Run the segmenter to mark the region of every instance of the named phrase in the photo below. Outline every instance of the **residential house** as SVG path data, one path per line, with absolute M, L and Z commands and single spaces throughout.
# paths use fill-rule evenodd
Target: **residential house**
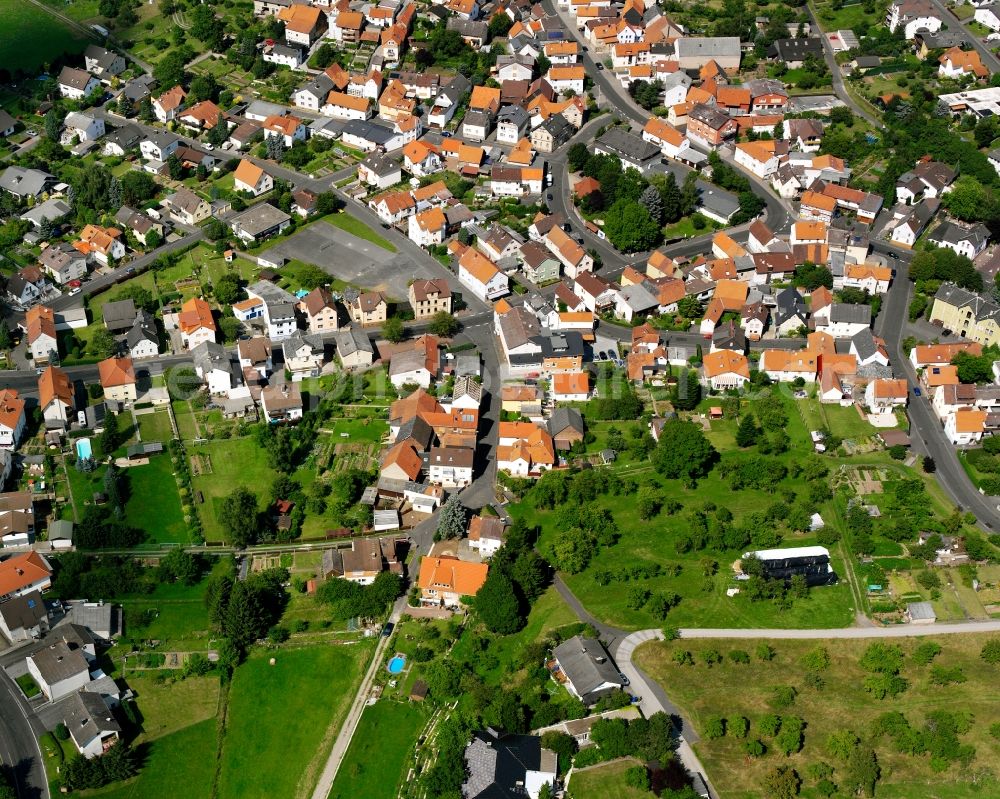
M 351 542 L 351 548 L 324 550 L 321 571 L 324 577 L 332 577 L 342 579 L 362 585 L 371 585 L 380 574 L 388 570 L 401 575 L 403 566 L 400 551 L 403 543 L 398 539 L 381 538 L 377 539 L 356 539 Z
M 276 17 L 283 22 L 285 27 L 285 39 L 290 44 L 301 45 L 308 49 L 328 31 L 328 21 L 327 14 L 321 9 L 313 6 L 294 4 L 286 8 L 281 9 Z
M 50 189 L 56 182 L 55 177 L 41 170 L 24 168 L 19 166 L 9 166 L 0 176 L 0 189 L 12 195 L 19 201 L 23 201 L 30 197 L 37 198 Z
M 709 386 L 715 390 L 741 389 L 750 380 L 749 364 L 745 355 L 731 350 L 723 349 L 707 354 L 703 360 L 703 369 L 705 379 Z
M 911 205 L 921 198 L 939 198 L 948 191 L 957 176 L 956 172 L 945 164 L 928 159 L 922 159 L 913 169 L 905 173 L 898 178 L 896 184 L 896 196 L 897 200 Z
M 593 705 L 602 698 L 623 689 L 625 682 L 602 644 L 597 639 L 577 635 L 563 642 L 553 650 L 552 657 L 563 679 L 561 681 L 572 695 L 588 705 Z
M 178 326 L 181 332 L 182 342 L 187 349 L 192 350 L 203 342 L 216 342 L 217 328 L 213 318 L 211 307 L 202 298 L 193 297 L 184 302 L 178 315 Z
M 0 632 L 13 644 L 42 637 L 49 629 L 49 620 L 46 606 L 39 592 L 34 591 L 25 595 L 12 598 L 0 604 Z
M 149 161 L 158 162 L 166 162 L 169 157 L 176 153 L 182 142 L 178 137 L 168 132 L 156 130 L 148 134 L 140 143 L 140 151 L 143 158 Z
M 988 414 L 986 410 L 959 410 L 947 417 L 944 423 L 945 434 L 954 446 L 970 446 L 977 443 L 982 439 Z
M 962 288 L 952 283 L 943 283 L 936 293 L 929 318 L 932 323 L 939 323 L 945 331 L 950 332 L 985 346 L 1000 344 L 1000 307 L 993 300 Z
M 519 250 L 518 255 L 527 278 L 536 285 L 540 285 L 558 280 L 560 269 L 560 261 L 552 255 L 545 245 L 539 242 L 531 241 L 523 245 Z
M 134 359 L 139 359 L 157 357 L 159 350 L 159 338 L 154 317 L 145 310 L 140 310 L 137 314 L 134 322 L 125 335 L 125 346 L 130 356 Z
M 624 168 L 632 167 L 641 172 L 647 172 L 661 158 L 660 147 L 622 127 L 612 127 L 594 141 L 594 152 L 617 156 L 621 161 Z
M 402 174 L 399 162 L 383 153 L 374 153 L 369 155 L 359 164 L 357 173 L 359 181 L 380 190 L 385 189 L 402 181 Z
M 387 318 L 388 304 L 382 292 L 368 292 L 360 293 L 353 291 L 344 292 L 344 298 L 351 320 L 365 326 L 383 324 Z
M 434 336 L 426 334 L 413 341 L 410 348 L 396 351 L 392 356 L 389 368 L 389 379 L 397 389 L 405 385 L 418 385 L 423 388 L 428 388 L 432 380 L 436 378 L 440 370 L 440 355 L 438 351 L 438 339 Z
M 321 336 L 313 333 L 306 334 L 301 331 L 294 331 L 282 341 L 282 351 L 284 356 L 285 368 L 290 373 L 293 382 L 298 382 L 309 377 L 318 377 L 325 361 L 325 345 Z
M 867 292 L 872 295 L 887 293 L 892 277 L 892 269 L 874 264 L 846 264 L 844 268 L 844 274 L 842 282 L 843 287 L 857 288 Z
M 121 403 L 131 403 L 137 399 L 137 381 L 132 359 L 128 357 L 117 358 L 113 356 L 98 363 L 99 378 L 106 399 Z
M 718 147 L 735 137 L 738 133 L 739 127 L 736 120 L 721 112 L 716 107 L 704 104 L 697 104 L 689 111 L 686 136 L 695 142 L 711 148 Z
M 822 330 L 834 338 L 850 338 L 871 326 L 871 306 L 864 304 L 832 303 L 829 307 L 828 317 L 817 320 L 817 330 Z
M 25 315 L 25 328 L 28 353 L 36 365 L 46 364 L 58 351 L 54 312 L 49 307 L 42 305 L 37 305 L 28 309 Z
M 558 759 L 555 753 L 542 747 L 537 736 L 507 734 L 488 727 L 485 731 L 475 731 L 464 753 L 465 766 L 461 795 L 470 799 L 497 799 L 511 797 L 526 797 L 530 799 L 538 799 L 543 787 L 555 785 L 558 777 Z
M 440 207 L 434 206 L 408 217 L 408 238 L 419 246 L 424 247 L 429 247 L 442 244 L 446 236 L 448 227 L 445 213 Z
M 86 71 L 64 65 L 57 79 L 57 85 L 61 97 L 73 100 L 81 100 L 102 87 L 100 81 Z
M 499 426 L 499 445 L 497 449 L 497 468 L 514 476 L 521 477 L 538 477 L 543 471 L 554 468 L 556 464 L 556 458 L 554 441 L 548 431 L 532 423 L 520 422 L 501 422 Z
M 428 454 L 429 473 L 428 478 L 430 482 L 448 488 L 462 488 L 471 484 L 473 477 L 474 450 L 470 448 L 441 446 L 431 448 Z
M 9 450 L 16 449 L 23 435 L 26 425 L 25 402 L 19 395 L 18 391 L 13 388 L 2 388 L 0 392 L 0 449 Z
M 164 124 L 177 118 L 184 108 L 184 103 L 187 95 L 183 88 L 177 85 L 157 97 L 153 98 L 151 102 L 153 111 L 158 121 Z
M 85 70 L 102 80 L 107 80 L 124 72 L 127 66 L 125 58 L 119 54 L 91 43 L 84 52 Z
M 87 691 L 75 691 L 60 707 L 62 714 L 62 720 L 78 752 L 87 760 L 103 755 L 120 740 L 122 730 L 111 711 L 105 698 L 99 693 Z
M 164 200 L 164 205 L 168 210 L 170 217 L 176 222 L 192 226 L 197 225 L 211 217 L 211 206 L 209 202 L 186 187 L 181 187 L 175 193 Z
M 871 413 L 876 414 L 892 414 L 897 407 L 904 408 L 907 402 L 909 390 L 906 379 L 895 379 L 877 378 L 867 385 L 865 391 L 865 403 Z
M 15 597 L 28 596 L 35 592 L 46 592 L 51 586 L 52 568 L 45 556 L 35 550 L 10 557 L 0 563 L 0 601 L 5 602 Z
M 234 192 L 246 192 L 255 198 L 273 189 L 273 178 L 264 169 L 245 159 L 242 159 L 233 173 L 234 179 Z
M 35 516 L 32 493 L 28 491 L 15 491 L 0 494 L 0 547 L 24 547 L 33 543 L 35 534 Z M 4 608 L 4 603 L 0 603 L 0 608 Z
M 462 605 L 463 598 L 475 596 L 485 581 L 488 573 L 488 564 L 463 561 L 450 557 L 442 557 L 424 556 L 421 560 L 417 585 L 420 590 L 422 605 L 456 608 Z
M 79 280 L 87 274 L 87 256 L 68 243 L 58 242 L 43 249 L 38 260 L 40 266 L 57 284 L 64 285 L 73 280 Z
M 60 142 L 68 146 L 75 141 L 80 143 L 94 141 L 102 137 L 105 133 L 105 123 L 103 119 L 88 113 L 70 112 L 63 120 L 64 127 Z
M 207 387 L 210 395 L 228 395 L 230 391 L 241 384 L 241 371 L 233 361 L 225 347 L 213 341 L 204 341 L 192 349 L 191 353 L 195 371 Z
M 485 559 L 492 557 L 503 545 L 505 540 L 505 524 L 503 520 L 497 517 L 476 515 L 470 521 L 467 533 L 467 540 L 470 549 L 477 552 Z
M 275 115 L 269 117 L 263 122 L 262 129 L 265 140 L 273 138 L 280 138 L 286 148 L 290 148 L 298 141 L 305 141 L 308 135 L 308 130 L 303 121 L 293 116 L 279 116 Z
M 339 315 L 337 305 L 330 291 L 324 287 L 317 287 L 300 300 L 299 307 L 305 315 L 309 332 L 314 333 L 334 332 L 339 330 Z
M 295 384 L 282 383 L 266 386 L 261 393 L 261 407 L 268 423 L 293 422 L 302 418 L 303 412 L 303 405 L 300 388 Z
M 251 373 L 256 376 L 255 380 L 266 380 L 273 370 L 272 347 L 271 341 L 267 338 L 262 336 L 253 336 L 255 337 L 240 339 L 237 343 L 237 358 L 245 376 Z
M 474 248 L 468 248 L 459 259 L 459 281 L 464 285 L 478 298 L 484 302 L 489 302 L 509 294 L 509 283 L 507 275 L 501 272 L 492 261 Z
M 451 290 L 446 280 L 442 279 L 420 279 L 411 283 L 408 290 L 408 299 L 416 320 L 431 318 L 440 312 L 451 313 L 452 305 L 452 297 Z
M 111 227 L 104 227 L 88 224 L 81 230 L 78 241 L 73 242 L 73 247 L 85 255 L 92 256 L 102 264 L 107 265 L 124 257 L 126 250 L 121 230 Z
M 938 247 L 947 247 L 959 255 L 974 259 L 987 248 L 990 238 L 990 232 L 982 223 L 966 226 L 949 221 L 945 221 L 928 236 L 928 241 Z
M 37 684 L 48 701 L 53 702 L 76 692 L 90 681 L 90 666 L 84 649 L 63 639 L 59 639 L 45 646 L 26 657 L 27 670 Z

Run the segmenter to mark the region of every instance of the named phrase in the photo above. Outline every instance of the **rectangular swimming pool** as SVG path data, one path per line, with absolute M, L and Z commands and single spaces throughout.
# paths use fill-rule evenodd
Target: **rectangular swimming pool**
M 82 460 L 89 459 L 93 457 L 91 440 L 88 438 L 83 438 L 76 441 L 76 449 L 77 457 Z

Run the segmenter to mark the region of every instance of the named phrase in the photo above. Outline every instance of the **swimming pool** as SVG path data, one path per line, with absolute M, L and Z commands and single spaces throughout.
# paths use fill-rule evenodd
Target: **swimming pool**
M 406 659 L 404 655 L 396 654 L 389 662 L 387 666 L 389 673 L 396 675 L 400 674 L 404 669 Z
M 76 441 L 76 449 L 77 457 L 82 460 L 89 459 L 93 457 L 91 440 L 88 438 L 83 438 Z

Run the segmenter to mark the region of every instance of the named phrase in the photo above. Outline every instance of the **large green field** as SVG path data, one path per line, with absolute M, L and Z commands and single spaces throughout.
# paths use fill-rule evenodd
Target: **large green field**
M 629 630 L 660 626 L 664 623 L 645 607 L 634 607 L 628 596 L 635 589 L 680 595 L 680 601 L 668 614 L 667 623 L 680 627 L 842 627 L 852 623 L 855 604 L 839 547 L 832 547 L 833 567 L 842 580 L 836 585 L 813 589 L 808 597 L 796 600 L 785 609 L 772 602 L 751 602 L 740 596 L 728 597 L 725 591 L 734 584 L 732 564 L 743 552 L 693 548 L 682 552 L 677 543 L 691 530 L 690 511 L 708 506 L 724 507 L 733 515 L 732 524 L 741 525 L 750 513 L 763 511 L 776 502 L 793 500 L 833 520 L 832 502 L 808 504 L 809 485 L 803 476 L 791 473 L 770 491 L 748 488 L 735 491 L 718 466 L 692 488 L 681 480 L 660 478 L 649 461 L 622 455 L 612 468 L 618 479 L 634 479 L 639 486 L 649 486 L 663 501 L 679 503 L 681 509 L 672 513 L 664 510 L 649 519 L 641 519 L 635 494 L 625 497 L 606 492 L 593 501 L 594 510 L 608 509 L 620 530 L 617 543 L 603 547 L 582 572 L 562 576 L 589 611 L 604 622 Z M 562 528 L 561 510 L 538 507 L 531 490 L 522 502 L 510 508 L 511 514 L 541 527 L 540 550 L 548 555 Z M 791 399 L 782 399 L 787 412 L 786 430 L 791 440 L 791 449 L 780 457 L 787 465 L 809 457 L 808 432 Z M 712 421 L 705 435 L 726 459 L 742 456 L 733 451 L 737 420 Z M 783 533 L 782 546 L 803 546 L 816 543 L 814 535 Z M 635 569 L 660 569 L 657 575 L 630 577 L 608 583 L 607 574 L 626 574 Z M 617 421 L 615 425 L 628 441 L 638 425 Z M 602 422 L 598 438 L 606 436 L 607 429 Z M 768 522 L 780 530 L 780 519 Z
M 269 464 L 267 452 L 256 444 L 254 438 L 247 438 L 213 441 L 191 446 L 187 449 L 193 461 L 197 459 L 204 471 L 198 474 L 192 469 L 194 489 L 204 494 L 204 503 L 196 506 L 201 515 L 205 539 L 209 541 L 223 541 L 225 534 L 219 514 L 223 498 L 240 485 L 245 486 L 262 498 L 266 495 L 278 473 Z
M 827 742 L 831 733 L 849 730 L 875 748 L 882 776 L 875 795 L 927 799 L 956 799 L 960 797 L 998 795 L 996 768 L 1000 760 L 1000 742 L 989 733 L 990 726 L 1000 720 L 1000 700 L 995 689 L 997 667 L 983 662 L 979 652 L 990 635 L 947 635 L 934 639 L 942 650 L 931 665 L 920 665 L 912 658 L 915 648 L 930 638 L 887 639 L 887 643 L 900 646 L 905 655 L 901 675 L 910 686 L 896 698 L 880 700 L 862 688 L 868 674 L 858 663 L 872 640 L 770 641 L 776 656 L 768 663 L 755 655 L 758 640 L 683 640 L 645 645 L 636 652 L 636 663 L 657 680 L 704 737 L 695 748 L 722 799 L 765 799 L 767 793 L 761 789 L 763 775 L 776 766 L 792 766 L 803 779 L 803 796 L 816 797 L 815 778 L 809 778 L 809 767 L 821 761 L 834 766 L 833 783 L 846 779 L 846 763 L 830 752 Z M 934 769 L 930 756 L 903 754 L 888 736 L 874 736 L 871 723 L 889 711 L 902 713 L 913 729 L 922 729 L 929 714 L 939 710 L 972 714 L 971 728 L 957 737 L 960 744 L 975 747 L 975 755 L 969 766 L 946 762 Z M 756 726 L 763 715 L 772 712 L 805 720 L 803 750 L 788 757 L 777 751 L 775 741 Z M 707 720 L 714 716 L 733 718 L 741 715 L 750 720 L 750 739 L 759 738 L 769 750 L 763 757 L 747 759 L 743 740 L 729 736 L 710 740 L 705 736 Z M 823 684 L 809 683 L 803 657 L 819 647 L 826 649 L 830 665 L 818 672 Z M 938 686 L 931 682 L 933 667 L 958 668 L 964 681 Z M 774 688 L 792 685 L 798 692 L 789 708 L 774 705 Z M 724 662 L 709 667 L 702 657 L 710 649 L 723 654 Z M 730 659 L 729 653 L 737 649 L 751 653 L 750 664 L 743 665 Z M 695 665 L 681 665 L 673 660 L 677 651 L 691 651 Z
M 180 498 L 169 454 L 163 453 L 151 458 L 149 464 L 132 467 L 126 470 L 130 495 L 126 508 L 126 519 L 129 524 L 146 532 L 146 543 L 190 543 L 190 534 L 183 515 Z
M 86 37 L 63 24 L 54 17 L 26 0 L 0 0 L 0 17 L 3 21 L 0 37 L 0 67 L 14 72 L 18 70 L 31 71 L 43 66 L 64 53 L 81 53 L 89 43 Z
M 255 652 L 236 672 L 232 683 L 217 794 L 218 799 L 260 799 L 305 797 L 312 791 L 373 650 L 370 642 L 352 645 L 323 645 L 270 652 Z M 268 664 L 273 654 L 276 658 L 275 666 Z
M 405 776 L 407 758 L 419 732 L 426 722 L 428 714 L 419 705 L 383 700 L 365 709 L 345 759 L 342 763 L 328 799 L 355 799 L 360 796 L 369 799 L 395 799 Z

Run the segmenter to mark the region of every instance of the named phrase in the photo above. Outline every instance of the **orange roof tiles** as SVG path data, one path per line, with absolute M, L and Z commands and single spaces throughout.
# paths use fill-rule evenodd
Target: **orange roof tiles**
M 57 399 L 72 407 L 75 394 L 75 389 L 72 381 L 62 369 L 52 366 L 48 366 L 38 380 L 40 407 L 44 409 Z
M 719 350 L 704 356 L 703 361 L 703 366 L 706 377 L 712 378 L 726 374 L 733 373 L 749 379 L 749 364 L 744 354 L 728 350 Z
M 494 262 L 475 249 L 469 248 L 462 256 L 459 261 L 459 266 L 472 276 L 476 280 L 484 285 L 490 281 L 499 271 Z
M 98 366 L 101 385 L 106 389 L 115 387 L 136 384 L 136 377 L 132 358 L 128 357 L 120 358 L 113 357 L 99 362 Z
M 25 401 L 19 397 L 17 390 L 12 388 L 0 389 L 0 425 L 12 430 L 16 429 L 21 418 L 23 417 L 25 405 Z
M 12 594 L 51 576 L 51 570 L 42 555 L 33 551 L 23 554 L 15 555 L 0 564 L 0 597 Z
M 585 371 L 580 372 L 562 373 L 555 374 L 552 379 L 553 394 L 568 395 L 587 394 L 589 391 L 589 373 Z
M 233 173 L 235 179 L 251 186 L 256 186 L 265 173 L 262 168 L 245 159 L 242 159 Z
M 184 303 L 178 316 L 178 323 L 181 330 L 186 333 L 190 333 L 202 328 L 206 328 L 215 331 L 216 329 L 210 305 L 201 298 L 193 297 Z
M 488 571 L 488 564 L 463 561 L 449 557 L 438 557 L 424 556 L 421 560 L 418 582 L 420 588 L 426 590 L 445 591 L 464 596 L 474 596 L 486 581 Z

